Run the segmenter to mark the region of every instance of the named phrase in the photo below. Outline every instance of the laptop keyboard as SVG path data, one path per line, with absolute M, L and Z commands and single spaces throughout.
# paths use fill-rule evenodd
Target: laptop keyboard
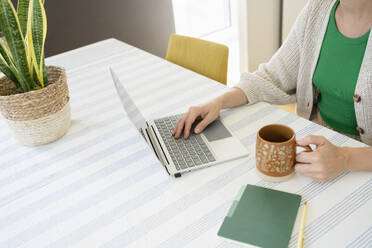
M 200 135 L 195 134 L 191 131 L 189 138 L 187 139 L 180 138 L 176 139 L 172 136 L 172 132 L 176 124 L 183 115 L 176 115 L 160 119 L 154 121 L 165 144 L 168 151 L 177 170 L 181 170 L 189 168 L 197 167 L 201 165 L 216 161 L 216 160 L 206 144 Z

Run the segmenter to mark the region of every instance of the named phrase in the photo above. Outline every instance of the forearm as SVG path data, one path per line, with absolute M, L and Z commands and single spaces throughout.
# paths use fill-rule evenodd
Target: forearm
M 372 147 L 357 148 L 343 147 L 343 151 L 341 151 L 345 154 L 347 162 L 347 171 L 372 171 Z
M 219 104 L 219 105 L 221 109 L 230 108 L 238 106 L 249 103 L 245 94 L 241 89 L 237 88 L 234 88 L 220 96 L 213 100 L 214 101 Z

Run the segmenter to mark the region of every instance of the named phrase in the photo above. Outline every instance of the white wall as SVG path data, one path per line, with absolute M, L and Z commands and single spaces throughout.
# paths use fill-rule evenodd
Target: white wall
M 288 34 L 298 15 L 307 2 L 307 0 L 283 0 L 283 21 L 282 36 L 282 40 L 284 41 Z
M 276 0 L 240 0 L 240 25 L 239 29 L 240 37 L 241 65 L 241 71 L 255 71 L 258 67 L 258 65 L 268 61 L 279 47 L 280 39 L 280 1 Z

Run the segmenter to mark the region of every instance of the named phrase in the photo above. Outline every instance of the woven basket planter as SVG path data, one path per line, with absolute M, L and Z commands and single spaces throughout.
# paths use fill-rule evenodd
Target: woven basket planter
M 65 70 L 62 68 L 52 66 L 48 66 L 47 69 L 48 86 L 42 89 L 23 93 L 18 92 L 14 84 L 6 77 L 0 78 L 0 110 L 16 138 L 23 144 L 27 146 L 36 146 L 49 143 L 58 139 L 64 135 L 68 130 L 70 126 L 70 116 L 69 95 Z

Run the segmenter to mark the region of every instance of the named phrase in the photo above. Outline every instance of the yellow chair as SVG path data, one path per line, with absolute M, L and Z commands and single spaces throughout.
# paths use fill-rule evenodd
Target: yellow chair
M 166 60 L 205 76 L 226 85 L 227 79 L 228 57 L 228 48 L 227 46 L 212 42 L 190 37 L 173 34 L 170 38 L 166 56 Z
M 273 105 L 281 109 L 291 113 L 296 114 L 296 103 L 291 103 L 293 104 L 281 105 Z
M 173 34 L 170 38 L 166 56 L 166 60 L 215 80 L 225 85 L 227 81 L 228 57 L 228 48 L 227 46 L 212 42 L 190 37 Z M 295 108 L 296 104 L 282 105 L 273 105 L 279 108 L 292 113 L 295 113 Z

